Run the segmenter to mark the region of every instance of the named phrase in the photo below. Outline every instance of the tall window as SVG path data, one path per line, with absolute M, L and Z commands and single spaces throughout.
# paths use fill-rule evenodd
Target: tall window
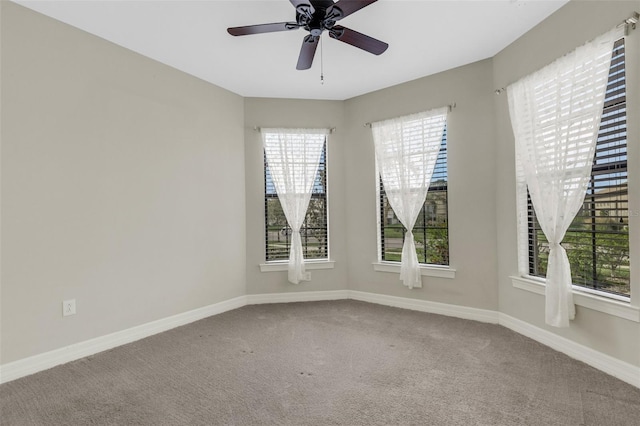
M 327 203 L 327 176 L 326 145 L 325 141 L 319 163 L 318 172 L 314 184 L 311 198 L 304 222 L 301 229 L 301 235 L 305 259 L 328 259 Z M 264 160 L 265 192 L 265 221 L 266 261 L 288 260 L 291 241 L 291 230 L 288 225 L 273 183 L 265 155 Z
M 449 265 L 448 215 L 447 178 L 447 131 L 445 127 L 437 160 L 425 202 L 417 219 L 413 232 L 419 262 L 423 264 Z M 379 231 L 380 259 L 384 261 L 400 261 L 406 229 L 397 218 L 387 199 L 381 179 L 379 177 L 379 217 L 380 227 Z
M 630 278 L 628 216 L 627 151 L 625 79 L 625 54 L 624 39 L 615 42 L 603 110 L 590 182 L 581 210 L 573 221 L 567 232 L 562 244 L 566 251 L 571 265 L 573 284 L 613 294 L 630 296 Z M 536 218 L 530 198 L 527 197 L 528 224 L 526 229 L 528 245 L 528 266 L 530 275 L 542 277 L 546 275 L 549 250 L 549 245 Z

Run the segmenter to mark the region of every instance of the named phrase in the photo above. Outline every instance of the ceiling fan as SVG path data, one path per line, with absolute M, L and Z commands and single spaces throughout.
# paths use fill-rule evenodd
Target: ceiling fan
M 380 55 L 388 48 L 388 44 L 361 33 L 336 24 L 336 22 L 353 13 L 377 1 L 378 0 L 340 0 L 336 3 L 332 0 L 289 0 L 296 9 L 296 21 L 253 25 L 227 28 L 228 33 L 234 36 L 238 36 L 283 31 L 289 31 L 303 28 L 310 33 L 304 37 L 296 68 L 300 70 L 309 69 L 312 64 L 321 34 L 326 30 L 330 37 L 359 48 L 376 55 Z

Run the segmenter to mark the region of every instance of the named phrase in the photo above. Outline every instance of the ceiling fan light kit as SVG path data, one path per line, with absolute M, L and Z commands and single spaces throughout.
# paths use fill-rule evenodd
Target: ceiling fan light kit
M 302 28 L 310 33 L 304 37 L 296 68 L 300 70 L 305 70 L 311 67 L 322 32 L 327 31 L 330 37 L 379 56 L 388 48 L 388 44 L 366 35 L 340 25 L 336 25 L 337 21 L 377 1 L 378 0 L 340 0 L 335 3 L 331 0 L 290 0 L 296 11 L 296 21 L 233 27 L 227 29 L 228 33 L 234 36 L 250 35 L 264 33 L 295 30 Z

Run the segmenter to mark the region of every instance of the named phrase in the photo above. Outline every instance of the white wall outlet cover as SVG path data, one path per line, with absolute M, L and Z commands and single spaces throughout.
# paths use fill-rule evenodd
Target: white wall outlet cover
M 66 300 L 62 302 L 63 314 L 63 316 L 75 315 L 76 313 L 76 303 L 75 299 L 69 299 L 71 300 Z

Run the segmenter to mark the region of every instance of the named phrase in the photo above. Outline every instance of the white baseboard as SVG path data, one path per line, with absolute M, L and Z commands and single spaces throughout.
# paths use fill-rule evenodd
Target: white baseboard
M 246 305 L 246 295 L 235 298 L 179 314 L 85 341 L 40 354 L 5 364 L 0 366 L 0 383 L 7 382 L 72 361 L 148 337 L 198 320 L 241 307 Z
M 487 310 L 423 300 L 393 296 L 350 290 L 349 295 L 350 299 L 413 310 L 466 319 L 489 323 L 497 324 L 499 319 L 496 311 Z
M 186 324 L 247 305 L 259 304 L 351 299 L 372 303 L 501 325 L 530 338 L 639 388 L 640 388 L 640 367 L 632 365 L 510 316 L 494 311 L 422 300 L 349 290 L 336 290 L 334 291 L 317 291 L 246 295 L 121 331 L 16 361 L 0 366 L 0 383 L 4 383 L 68 362 L 128 343 Z
M 248 305 L 259 304 L 278 303 L 301 302 L 315 301 L 336 300 L 349 299 L 349 290 L 335 290 L 333 291 L 305 291 L 281 293 L 255 294 L 250 294 L 246 296 Z
M 572 358 L 576 359 L 634 386 L 640 388 L 640 367 L 625 362 L 560 336 L 556 334 L 532 325 L 526 322 L 502 313 L 499 313 L 499 324 L 516 332 L 539 342 Z

